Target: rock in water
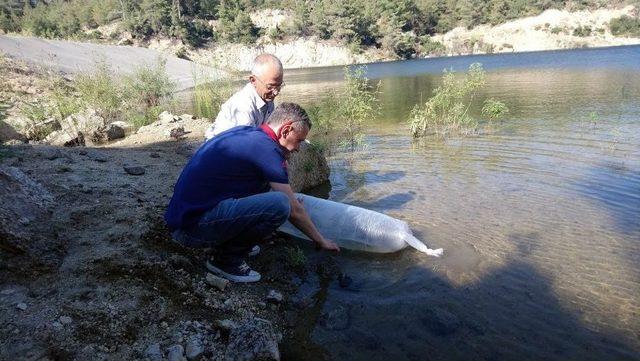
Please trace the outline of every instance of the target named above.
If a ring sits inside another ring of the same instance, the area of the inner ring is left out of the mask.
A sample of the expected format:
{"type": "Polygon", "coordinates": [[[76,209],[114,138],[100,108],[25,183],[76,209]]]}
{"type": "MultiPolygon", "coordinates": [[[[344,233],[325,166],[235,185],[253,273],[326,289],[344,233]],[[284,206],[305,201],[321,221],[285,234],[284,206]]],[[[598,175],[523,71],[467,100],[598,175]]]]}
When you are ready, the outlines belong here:
{"type": "Polygon", "coordinates": [[[290,184],[294,192],[298,192],[315,187],[329,181],[330,170],[326,158],[323,152],[306,142],[301,142],[299,151],[291,154],[291,158],[287,161],[290,184]]]}

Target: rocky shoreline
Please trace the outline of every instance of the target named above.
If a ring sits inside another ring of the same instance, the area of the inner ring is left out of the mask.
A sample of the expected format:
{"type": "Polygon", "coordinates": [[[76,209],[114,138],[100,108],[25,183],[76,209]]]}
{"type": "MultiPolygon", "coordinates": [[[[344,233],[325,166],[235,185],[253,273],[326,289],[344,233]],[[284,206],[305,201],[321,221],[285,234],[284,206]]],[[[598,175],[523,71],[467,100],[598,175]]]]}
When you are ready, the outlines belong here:
{"type": "MultiPolygon", "coordinates": [[[[9,104],[0,120],[0,341],[0,360],[61,360],[84,359],[129,360],[278,360],[313,348],[315,357],[322,360],[323,351],[309,342],[308,335],[321,315],[323,290],[336,280],[338,274],[331,255],[314,251],[310,244],[278,235],[263,245],[261,253],[249,262],[264,276],[260,283],[247,285],[227,283],[207,274],[204,263],[209,252],[185,248],[173,242],[162,218],[179,172],[202,142],[204,131],[210,124],[209,120],[163,112],[157,121],[134,131],[125,124],[113,124],[90,110],[73,115],[58,125],[60,129],[42,141],[28,141],[32,136],[21,132],[27,128],[4,122],[14,113],[13,104],[23,100],[44,101],[48,94],[37,79],[43,75],[18,66],[9,78],[16,93],[2,93],[2,99],[9,104]]],[[[309,149],[290,163],[293,188],[299,190],[327,181],[328,171],[325,158],[309,149]]]]}
{"type": "MultiPolygon", "coordinates": [[[[173,242],[162,220],[162,213],[171,194],[173,181],[199,142],[193,139],[180,141],[170,140],[136,147],[114,146],[103,148],[65,148],[27,144],[2,147],[0,155],[0,191],[3,201],[0,211],[0,344],[0,358],[14,360],[121,359],[181,360],[258,359],[279,360],[281,349],[295,350],[306,342],[300,340],[310,329],[299,331],[298,319],[322,301],[317,295],[335,278],[331,256],[314,252],[310,245],[278,236],[262,247],[263,251],[250,263],[263,274],[263,282],[249,285],[220,283],[206,276],[204,265],[207,252],[185,248],[173,242]],[[290,258],[289,250],[299,246],[304,250],[308,262],[301,265],[290,258]],[[143,170],[139,174],[128,169],[133,166],[143,170]],[[305,293],[297,293],[304,283],[305,293]]],[[[315,320],[304,324],[313,327],[315,320]]]]}

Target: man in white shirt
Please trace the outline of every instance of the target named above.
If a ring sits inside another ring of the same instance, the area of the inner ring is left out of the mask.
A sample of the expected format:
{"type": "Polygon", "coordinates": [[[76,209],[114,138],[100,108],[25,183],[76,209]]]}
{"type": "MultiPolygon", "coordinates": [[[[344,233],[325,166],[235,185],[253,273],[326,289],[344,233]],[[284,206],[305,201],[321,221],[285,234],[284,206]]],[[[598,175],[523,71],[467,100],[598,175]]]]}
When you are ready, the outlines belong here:
{"type": "Polygon", "coordinates": [[[280,92],[280,89],[284,86],[282,65],[279,59],[273,55],[269,54],[262,54],[255,58],[248,84],[243,88],[237,92],[222,105],[214,123],[209,127],[205,133],[205,137],[207,140],[233,127],[243,125],[249,125],[257,127],[263,124],[274,109],[274,100],[280,92]]]}

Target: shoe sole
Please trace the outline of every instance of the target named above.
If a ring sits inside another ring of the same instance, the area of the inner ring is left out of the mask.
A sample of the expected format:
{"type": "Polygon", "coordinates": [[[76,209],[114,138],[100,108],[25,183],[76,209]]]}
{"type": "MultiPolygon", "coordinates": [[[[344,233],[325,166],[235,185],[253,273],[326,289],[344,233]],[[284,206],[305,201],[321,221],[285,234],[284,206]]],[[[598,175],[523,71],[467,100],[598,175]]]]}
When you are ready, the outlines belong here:
{"type": "Polygon", "coordinates": [[[255,275],[244,276],[240,276],[227,273],[211,264],[208,260],[206,263],[206,267],[210,272],[218,275],[223,277],[228,280],[237,283],[251,283],[260,281],[261,276],[258,272],[252,271],[255,275]]]}

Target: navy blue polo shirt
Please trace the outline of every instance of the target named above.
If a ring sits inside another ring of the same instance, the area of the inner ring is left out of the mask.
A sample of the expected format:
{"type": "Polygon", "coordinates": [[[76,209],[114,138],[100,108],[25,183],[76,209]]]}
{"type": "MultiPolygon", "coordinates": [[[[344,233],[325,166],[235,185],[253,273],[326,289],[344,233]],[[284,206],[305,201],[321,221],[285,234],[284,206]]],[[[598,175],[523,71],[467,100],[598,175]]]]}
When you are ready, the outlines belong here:
{"type": "Polygon", "coordinates": [[[285,158],[272,130],[268,127],[258,128],[247,126],[239,126],[221,133],[201,146],[184,168],[174,188],[174,193],[165,215],[165,220],[170,229],[186,228],[196,224],[203,213],[213,208],[221,201],[232,198],[241,198],[270,191],[269,182],[289,184],[285,158]]]}

